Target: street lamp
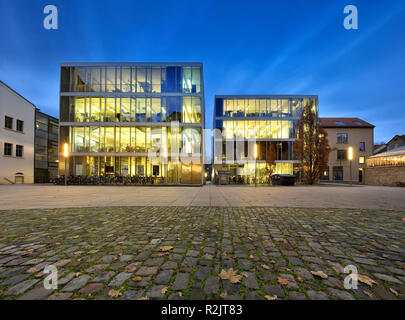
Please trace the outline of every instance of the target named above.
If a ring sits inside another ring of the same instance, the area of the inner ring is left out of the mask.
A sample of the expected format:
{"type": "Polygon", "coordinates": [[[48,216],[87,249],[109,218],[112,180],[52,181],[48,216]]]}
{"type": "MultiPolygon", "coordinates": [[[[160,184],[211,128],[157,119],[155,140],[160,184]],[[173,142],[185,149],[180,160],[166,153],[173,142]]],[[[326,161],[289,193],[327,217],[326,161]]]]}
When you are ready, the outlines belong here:
{"type": "Polygon", "coordinates": [[[67,162],[69,155],[68,147],[68,143],[65,143],[64,145],[64,149],[65,165],[65,185],[67,185],[67,162]]]}
{"type": "Polygon", "coordinates": [[[353,153],[353,149],[354,148],[350,147],[348,149],[348,159],[350,162],[350,186],[352,186],[352,167],[353,153]]]}
{"type": "Polygon", "coordinates": [[[257,163],[258,151],[258,147],[256,142],[254,148],[255,165],[255,187],[257,187],[257,163]]]}

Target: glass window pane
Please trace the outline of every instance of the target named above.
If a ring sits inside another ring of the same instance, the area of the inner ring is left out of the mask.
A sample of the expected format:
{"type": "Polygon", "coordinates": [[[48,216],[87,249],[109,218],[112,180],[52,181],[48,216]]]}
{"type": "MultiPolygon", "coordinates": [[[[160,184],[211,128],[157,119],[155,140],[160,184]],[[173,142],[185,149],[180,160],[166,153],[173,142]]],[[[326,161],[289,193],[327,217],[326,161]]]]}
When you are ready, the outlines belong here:
{"type": "Polygon", "coordinates": [[[161,120],[161,98],[152,98],[152,105],[151,109],[152,113],[152,122],[160,122],[161,120]]]}
{"type": "Polygon", "coordinates": [[[131,69],[128,67],[123,67],[122,70],[122,75],[121,86],[122,84],[121,91],[124,92],[131,92],[131,69]]]}
{"type": "Polygon", "coordinates": [[[115,122],[115,98],[106,98],[106,121],[109,122],[115,122]]]}
{"type": "Polygon", "coordinates": [[[191,67],[183,67],[183,78],[182,82],[183,92],[186,93],[192,93],[192,80],[191,67]]]}
{"type": "Polygon", "coordinates": [[[152,68],[152,91],[153,93],[157,93],[161,92],[161,68],[157,67],[153,67],[155,68],[152,68]]]}
{"type": "Polygon", "coordinates": [[[137,98],[136,101],[136,122],[146,122],[146,99],[144,98],[137,98]]]}
{"type": "Polygon", "coordinates": [[[200,93],[201,89],[201,76],[200,67],[193,67],[192,70],[192,93],[200,93]]]}
{"type": "Polygon", "coordinates": [[[115,134],[114,127],[106,127],[105,130],[105,147],[107,152],[114,152],[115,150],[114,145],[114,141],[115,137],[114,136],[115,134]]]}
{"type": "Polygon", "coordinates": [[[191,123],[192,121],[192,108],[191,97],[183,97],[182,116],[182,122],[185,123],[191,123]]]}
{"type": "Polygon", "coordinates": [[[100,136],[99,134],[100,128],[98,127],[91,127],[90,130],[90,152],[98,152],[100,143],[99,140],[100,136]]]}
{"type": "Polygon", "coordinates": [[[93,122],[99,122],[100,120],[101,111],[100,106],[100,98],[98,97],[91,97],[91,114],[90,121],[93,122]]]}
{"type": "Polygon", "coordinates": [[[101,73],[100,68],[96,67],[94,68],[89,68],[89,73],[91,70],[91,90],[89,91],[96,92],[100,92],[100,83],[101,73]]]}
{"type": "Polygon", "coordinates": [[[85,116],[85,101],[84,97],[76,97],[75,100],[75,122],[84,122],[85,116]]]}
{"type": "Polygon", "coordinates": [[[146,69],[144,68],[137,68],[137,92],[148,92],[147,88],[146,75],[146,69]]]}
{"type": "Polygon", "coordinates": [[[146,131],[145,129],[147,128],[143,127],[137,127],[135,128],[136,134],[136,146],[135,151],[138,152],[145,152],[146,131]]]}
{"type": "Polygon", "coordinates": [[[116,80],[115,75],[116,77],[115,71],[115,67],[108,67],[106,71],[106,91],[109,92],[115,92],[116,88],[116,80]]]}
{"type": "Polygon", "coordinates": [[[121,98],[121,121],[124,122],[129,122],[131,121],[130,106],[130,98],[121,98]]]}
{"type": "Polygon", "coordinates": [[[193,97],[192,100],[192,115],[191,122],[194,123],[200,123],[201,121],[201,107],[200,98],[196,97],[193,97]]]}
{"type": "Polygon", "coordinates": [[[130,136],[130,128],[128,127],[121,127],[120,138],[120,152],[131,152],[130,141],[131,141],[130,136]]]}

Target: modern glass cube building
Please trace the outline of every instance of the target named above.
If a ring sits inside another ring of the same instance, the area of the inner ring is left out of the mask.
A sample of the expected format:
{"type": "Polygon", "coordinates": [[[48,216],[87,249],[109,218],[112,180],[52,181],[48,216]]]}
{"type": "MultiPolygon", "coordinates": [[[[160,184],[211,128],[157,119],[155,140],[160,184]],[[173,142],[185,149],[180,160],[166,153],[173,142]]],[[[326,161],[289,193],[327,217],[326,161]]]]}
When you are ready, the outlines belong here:
{"type": "Polygon", "coordinates": [[[213,127],[220,130],[221,135],[214,135],[214,148],[222,149],[222,152],[214,152],[214,174],[225,170],[230,173],[230,181],[236,183],[254,183],[255,175],[258,183],[268,183],[265,173],[267,151],[273,146],[276,154],[276,164],[275,173],[284,174],[294,174],[294,164],[298,163],[295,156],[293,148],[296,132],[296,125],[302,114],[303,105],[311,104],[318,113],[318,97],[314,95],[215,95],[214,121],[213,127]],[[257,152],[257,159],[252,158],[254,153],[251,149],[255,144],[257,152]],[[254,140],[254,144],[250,144],[249,140],[254,140]]]}
{"type": "Polygon", "coordinates": [[[68,175],[127,179],[137,182],[155,184],[203,184],[202,160],[204,151],[204,139],[202,133],[204,126],[204,101],[203,68],[202,63],[61,63],[60,109],[60,158],[59,172],[62,176],[65,172],[63,153],[64,144],[69,143],[68,175]]]}

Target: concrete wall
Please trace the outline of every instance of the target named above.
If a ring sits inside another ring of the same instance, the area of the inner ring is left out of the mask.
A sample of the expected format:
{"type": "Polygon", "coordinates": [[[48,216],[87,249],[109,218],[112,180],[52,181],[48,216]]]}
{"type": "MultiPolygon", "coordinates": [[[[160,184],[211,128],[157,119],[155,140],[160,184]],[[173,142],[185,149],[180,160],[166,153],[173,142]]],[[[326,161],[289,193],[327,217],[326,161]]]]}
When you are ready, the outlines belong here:
{"type": "Polygon", "coordinates": [[[34,139],[35,131],[34,127],[35,123],[35,107],[7,86],[0,82],[0,184],[10,184],[6,179],[15,182],[16,173],[22,173],[24,177],[24,183],[34,183],[34,139]],[[5,129],[5,116],[13,117],[13,130],[5,129]],[[4,143],[12,143],[12,156],[4,156],[4,143]],[[24,125],[23,132],[16,131],[16,119],[24,121],[24,125]],[[23,157],[16,157],[16,145],[21,145],[24,147],[23,152],[23,157]]]}
{"type": "MultiPolygon", "coordinates": [[[[351,128],[343,127],[341,128],[325,128],[328,134],[328,141],[331,148],[335,148],[338,149],[331,152],[329,158],[329,181],[333,181],[333,167],[343,166],[343,181],[350,182],[350,161],[346,160],[337,160],[337,150],[348,150],[349,147],[353,147],[354,155],[352,163],[352,181],[357,183],[359,180],[359,168],[365,168],[366,164],[359,164],[359,158],[362,157],[367,158],[372,156],[374,141],[374,128],[351,128]],[[348,144],[337,144],[337,133],[348,133],[348,144]],[[360,151],[359,146],[360,142],[365,142],[365,151],[360,151]]],[[[364,180],[364,172],[363,174],[363,182],[364,180]]]]}
{"type": "Polygon", "coordinates": [[[398,186],[398,183],[402,183],[405,184],[405,166],[400,166],[396,167],[392,166],[393,167],[368,167],[364,169],[365,175],[365,184],[370,185],[393,186],[398,186]]]}

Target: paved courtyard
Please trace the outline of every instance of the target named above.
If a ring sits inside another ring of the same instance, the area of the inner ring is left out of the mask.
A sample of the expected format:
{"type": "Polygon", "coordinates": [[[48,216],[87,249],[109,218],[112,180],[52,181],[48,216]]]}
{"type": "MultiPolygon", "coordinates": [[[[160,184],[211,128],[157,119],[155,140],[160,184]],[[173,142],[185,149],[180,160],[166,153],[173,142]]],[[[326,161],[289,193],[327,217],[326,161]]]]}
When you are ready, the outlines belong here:
{"type": "Polygon", "coordinates": [[[236,299],[405,299],[405,211],[385,210],[282,208],[141,206],[135,207],[11,210],[0,211],[0,299],[236,299]],[[356,265],[361,276],[358,289],[343,289],[345,274],[342,269],[348,265],[356,265]],[[58,288],[47,290],[43,288],[44,268],[51,264],[58,268],[58,288]]]}
{"type": "Polygon", "coordinates": [[[283,187],[223,186],[208,185],[201,187],[171,187],[143,186],[67,186],[41,185],[0,185],[0,209],[62,208],[81,207],[130,206],[203,206],[226,207],[250,207],[255,206],[288,207],[325,208],[338,208],[389,209],[405,211],[405,188],[365,186],[327,185],[283,187]]]}

